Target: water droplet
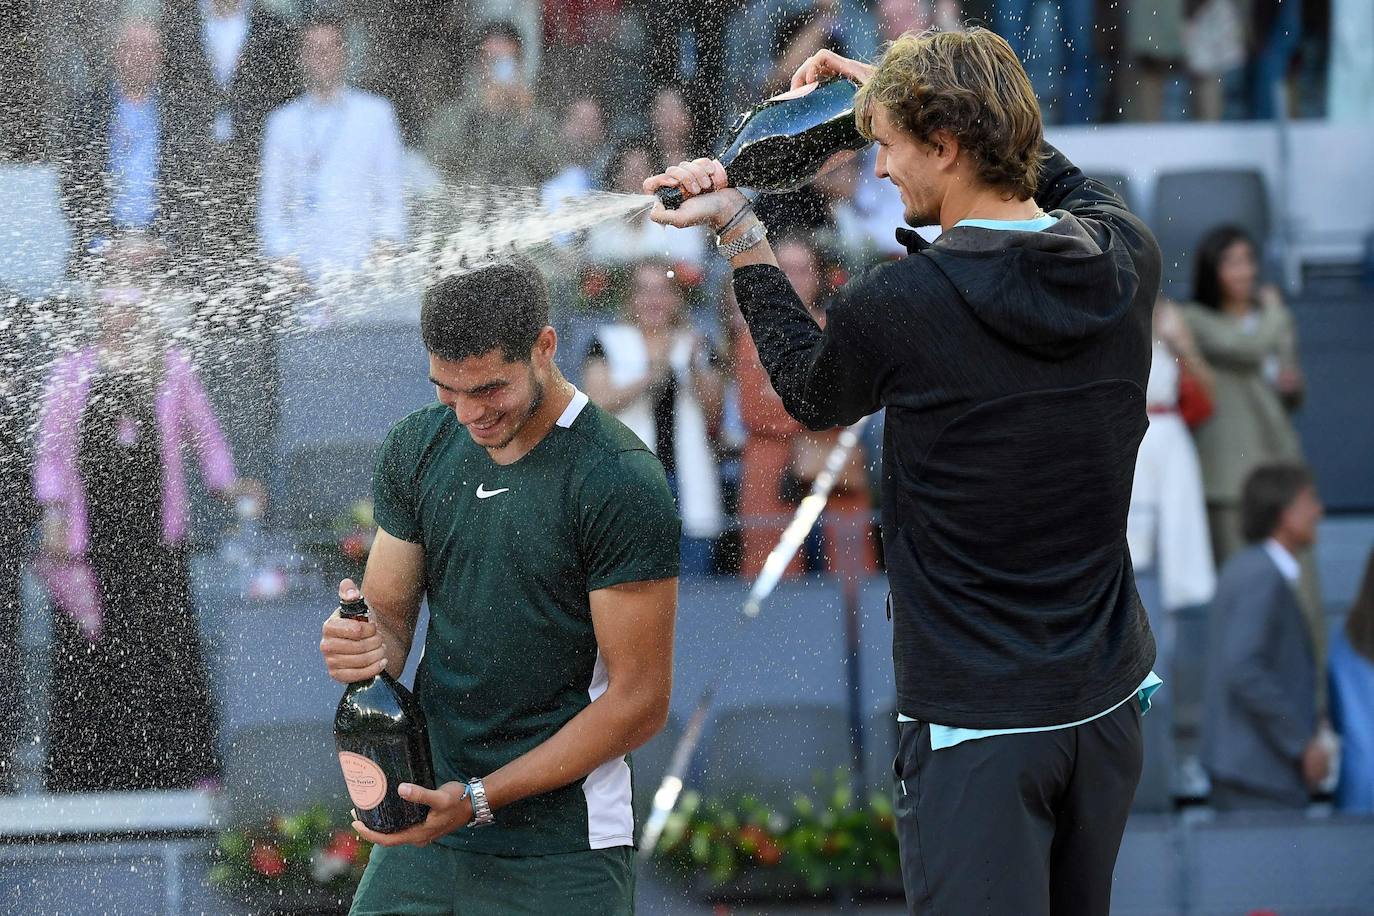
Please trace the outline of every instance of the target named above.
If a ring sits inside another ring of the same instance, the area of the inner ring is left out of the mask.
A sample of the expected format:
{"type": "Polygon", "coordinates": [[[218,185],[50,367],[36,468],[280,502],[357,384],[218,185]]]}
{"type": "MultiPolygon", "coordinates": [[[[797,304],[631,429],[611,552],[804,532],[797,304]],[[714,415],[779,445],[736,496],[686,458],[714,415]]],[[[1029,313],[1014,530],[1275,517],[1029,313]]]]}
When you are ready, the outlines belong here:
{"type": "Polygon", "coordinates": [[[666,271],[666,277],[669,279],[673,279],[675,276],[675,271],[670,269],[670,270],[666,271]]]}

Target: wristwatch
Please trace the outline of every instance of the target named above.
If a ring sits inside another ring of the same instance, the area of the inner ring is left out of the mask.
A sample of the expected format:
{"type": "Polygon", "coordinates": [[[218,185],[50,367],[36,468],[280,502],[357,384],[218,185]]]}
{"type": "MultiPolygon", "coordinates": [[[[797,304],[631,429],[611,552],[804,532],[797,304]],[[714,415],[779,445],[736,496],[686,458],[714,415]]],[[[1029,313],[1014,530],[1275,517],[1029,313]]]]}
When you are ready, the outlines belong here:
{"type": "Polygon", "coordinates": [[[741,235],[733,241],[727,244],[716,243],[716,252],[728,260],[743,253],[752,248],[767,238],[767,228],[761,221],[757,221],[741,235]]]}
{"type": "Polygon", "coordinates": [[[494,817],[487,799],[483,782],[478,778],[473,778],[467,783],[468,789],[468,794],[472,804],[473,818],[466,826],[471,827],[481,827],[490,825],[494,823],[494,817]]]}

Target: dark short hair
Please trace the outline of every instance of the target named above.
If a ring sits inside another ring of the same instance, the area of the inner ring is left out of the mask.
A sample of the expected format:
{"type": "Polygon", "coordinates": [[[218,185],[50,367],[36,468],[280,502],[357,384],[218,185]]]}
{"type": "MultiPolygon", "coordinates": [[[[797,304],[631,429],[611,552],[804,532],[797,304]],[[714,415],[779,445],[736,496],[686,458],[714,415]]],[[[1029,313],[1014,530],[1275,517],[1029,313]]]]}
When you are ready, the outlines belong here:
{"type": "Polygon", "coordinates": [[[1247,543],[1258,543],[1272,536],[1279,524],[1280,517],[1304,489],[1312,485],[1312,477],[1307,468],[1299,463],[1272,463],[1257,467],[1248,477],[1243,486],[1241,504],[1243,534],[1247,543]]]}
{"type": "Polygon", "coordinates": [[[549,295],[542,276],[534,265],[526,259],[517,258],[446,277],[434,284],[425,292],[421,313],[421,336],[428,351],[443,360],[457,362],[500,349],[505,360],[529,362],[537,337],[548,323],[549,295]]]}
{"type": "Polygon", "coordinates": [[[487,22],[477,31],[473,47],[478,48],[491,38],[496,37],[507,39],[515,43],[523,57],[525,50],[523,37],[517,26],[512,21],[499,19],[487,22]]]}
{"type": "Polygon", "coordinates": [[[302,24],[300,32],[302,39],[307,32],[315,28],[330,28],[335,30],[340,36],[342,40],[346,40],[347,32],[347,20],[333,5],[321,3],[310,11],[302,24]]]}
{"type": "Polygon", "coordinates": [[[1195,256],[1193,301],[1215,310],[1220,310],[1222,297],[1221,282],[1219,272],[1222,259],[1226,251],[1238,242],[1245,242],[1258,259],[1259,253],[1255,241],[1245,229],[1233,225],[1221,225],[1208,232],[1200,242],[1195,256]]]}

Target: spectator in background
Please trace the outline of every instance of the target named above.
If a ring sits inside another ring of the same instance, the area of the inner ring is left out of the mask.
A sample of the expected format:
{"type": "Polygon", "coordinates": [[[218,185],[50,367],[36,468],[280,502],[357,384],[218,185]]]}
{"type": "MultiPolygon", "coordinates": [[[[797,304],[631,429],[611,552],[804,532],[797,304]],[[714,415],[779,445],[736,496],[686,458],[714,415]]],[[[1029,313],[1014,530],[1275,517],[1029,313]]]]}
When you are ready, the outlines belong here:
{"type": "Polygon", "coordinates": [[[661,88],[655,93],[650,110],[648,130],[660,150],[662,161],[666,163],[675,163],[695,158],[693,117],[682,92],[676,85],[668,85],[661,88]]]}
{"type": "MultiPolygon", "coordinates": [[[[1176,643],[1175,612],[1210,602],[1216,583],[1199,462],[1186,422],[1184,399],[1190,395],[1209,399],[1212,382],[1210,368],[1202,358],[1176,304],[1161,298],[1154,308],[1151,366],[1145,393],[1149,422],[1137,454],[1127,525],[1127,539],[1137,588],[1157,643],[1154,668],[1171,684],[1176,643]]],[[[1169,689],[1154,694],[1149,716],[1141,721],[1146,736],[1144,784],[1166,785],[1177,767],[1174,747],[1176,691],[1169,689]]],[[[1198,767],[1195,759],[1189,761],[1190,772],[1198,767]]]]}
{"type": "Polygon", "coordinates": [[[996,31],[1007,40],[1032,76],[1037,96],[1043,102],[1049,99],[1057,121],[1072,124],[1087,123],[1096,119],[1095,86],[1098,63],[1094,51],[1095,0],[1063,0],[1055,4],[1057,27],[1046,36],[1044,26],[1036,21],[1040,9],[1036,0],[997,0],[995,12],[996,31]],[[1037,38],[1045,38],[1047,43],[1040,47],[1037,38]]]}
{"type": "Polygon", "coordinates": [[[201,230],[203,211],[194,192],[194,157],[208,125],[199,127],[186,119],[184,109],[172,104],[176,92],[167,91],[163,80],[163,41],[157,27],[150,21],[131,19],[120,25],[112,51],[112,76],[79,105],[66,130],[68,146],[61,163],[64,202],[76,236],[78,252],[91,252],[117,232],[132,230],[157,233],[174,253],[179,254],[201,230]]]}
{"type": "Polygon", "coordinates": [[[660,458],[678,504],[683,524],[682,575],[704,575],[713,569],[712,543],[723,531],[724,519],[719,471],[712,439],[721,419],[724,397],[724,379],[718,356],[708,340],[691,325],[682,288],[674,281],[671,262],[658,259],[641,261],[632,270],[624,321],[601,326],[586,354],[582,375],[589,399],[628,426],[660,458]]]}
{"type": "Polygon", "coordinates": [[[584,195],[603,186],[606,169],[613,152],[607,137],[603,108],[598,98],[589,92],[573,97],[565,110],[559,129],[562,146],[562,167],[543,187],[544,200],[551,205],[569,198],[584,195]]]}
{"type": "Polygon", "coordinates": [[[1341,25],[1330,30],[1329,67],[1327,81],[1327,115],[1330,120],[1345,123],[1367,124],[1374,121],[1374,0],[1332,0],[1331,21],[1341,25]]]}
{"type": "MultiPolygon", "coordinates": [[[[706,244],[705,230],[676,231],[650,221],[646,214],[630,220],[601,222],[588,231],[584,251],[587,260],[598,265],[618,265],[636,262],[645,258],[665,258],[694,275],[700,275],[706,244]]],[[[643,181],[660,170],[664,160],[653,141],[645,137],[623,141],[607,165],[607,189],[618,193],[641,194],[643,181]]]]}
{"type": "Polygon", "coordinates": [[[1250,117],[1259,120],[1274,119],[1279,113],[1279,105],[1283,106],[1286,114],[1294,114],[1290,110],[1292,64],[1301,44],[1303,3],[1298,0],[1250,0],[1249,9],[1252,19],[1252,34],[1254,38],[1254,50],[1247,67],[1247,79],[1250,95],[1250,117]]]}
{"type": "Polygon", "coordinates": [[[1327,778],[1331,762],[1331,737],[1319,714],[1318,694],[1319,662],[1296,590],[1300,572],[1296,554],[1313,546],[1323,509],[1307,470],[1298,464],[1266,464],[1255,469],[1245,481],[1243,496],[1243,530],[1250,547],[1232,557],[1223,567],[1212,608],[1208,641],[1209,661],[1206,672],[1203,762],[1212,780],[1212,805],[1221,810],[1253,808],[1300,808],[1327,778]]]}
{"type": "Polygon", "coordinates": [[[1196,451],[1180,409],[1181,377],[1191,377],[1203,397],[1210,398],[1214,386],[1211,368],[1202,357],[1177,305],[1162,298],[1154,309],[1152,359],[1146,397],[1149,424],[1137,454],[1127,533],[1136,578],[1156,636],[1157,654],[1156,670],[1167,670],[1173,630],[1164,617],[1168,612],[1209,602],[1215,588],[1215,570],[1209,536],[1201,472],[1196,451]]]}
{"type": "MultiPolygon", "coordinates": [[[[1155,122],[1165,119],[1166,82],[1180,74],[1184,56],[1185,0],[1126,0],[1120,7],[1120,59],[1117,63],[1115,103],[1124,109],[1129,120],[1155,122]]],[[[1114,9],[1105,12],[1103,19],[1116,13],[1114,9]]]]}
{"type": "Polygon", "coordinates": [[[263,253],[315,285],[328,274],[361,268],[369,257],[404,242],[406,233],[401,170],[402,145],[396,118],[390,103],[378,96],[356,90],[345,83],[346,54],[342,22],[328,17],[309,21],[303,31],[300,56],[307,92],[270,113],[265,129],[258,219],[263,253]]]}
{"type": "Polygon", "coordinates": [[[424,128],[422,151],[445,179],[459,183],[483,183],[519,187],[537,187],[554,176],[562,165],[558,126],[553,116],[537,103],[525,76],[524,45],[519,31],[509,22],[500,21],[487,24],[478,36],[475,67],[468,79],[463,95],[440,108],[424,128]]]}
{"type": "Polygon", "coordinates": [[[264,126],[269,112],[301,92],[297,55],[300,40],[290,25],[260,2],[249,0],[175,0],[165,4],[164,17],[168,38],[167,81],[185,101],[196,120],[194,136],[202,142],[195,157],[206,196],[206,225],[200,228],[209,243],[216,246],[223,262],[214,266],[223,271],[227,261],[254,247],[258,176],[264,126]]]}
{"type": "Polygon", "coordinates": [[[1371,552],[1358,596],[1350,610],[1344,627],[1332,640],[1330,655],[1330,697],[1333,725],[1341,737],[1340,773],[1336,791],[1336,803],[1339,810],[1349,813],[1374,814],[1374,552],[1371,552]]]}
{"type": "Polygon", "coordinates": [[[1215,558],[1220,565],[1242,546],[1240,497],[1243,483],[1255,466],[1276,461],[1300,461],[1303,453],[1289,413],[1300,403],[1304,389],[1303,375],[1297,361],[1294,319],[1273,286],[1260,286],[1257,250],[1247,233],[1235,227],[1219,227],[1202,240],[1196,255],[1194,301],[1182,310],[1201,353],[1213,370],[1215,413],[1193,431],[1202,467],[1215,558]]]}
{"type": "Polygon", "coordinates": [[[51,701],[44,780],[49,791],[187,789],[218,775],[216,710],[208,679],[190,587],[186,548],[190,517],[184,453],[196,453],[207,487],[229,499],[259,487],[238,482],[223,433],[188,357],[163,340],[158,317],[140,282],[156,268],[148,245],[135,237],[115,239],[106,257],[112,271],[99,295],[100,329],[98,341],[56,360],[41,406],[34,473],[34,495],[43,509],[43,575],[54,598],[51,701]]]}
{"type": "MultiPolygon", "coordinates": [[[[741,576],[756,577],[796,508],[797,502],[816,476],[815,455],[826,455],[838,440],[839,429],[815,434],[789,416],[770,384],[750,335],[746,333],[740,318],[734,347],[734,377],[738,390],[749,393],[740,399],[740,410],[747,437],[743,449],[739,516],[742,541],[741,576]]],[[[864,464],[862,445],[856,447],[828,502],[822,547],[827,568],[833,572],[839,568],[839,552],[860,550],[859,564],[870,571],[876,569],[876,547],[870,532],[872,504],[864,464]],[[857,531],[857,538],[836,540],[835,534],[852,535],[857,531]]],[[[779,264],[807,311],[822,327],[825,323],[824,300],[829,293],[816,247],[800,237],[783,238],[774,250],[779,264]]],[[[808,558],[799,554],[787,566],[788,575],[801,573],[808,558]]]]}

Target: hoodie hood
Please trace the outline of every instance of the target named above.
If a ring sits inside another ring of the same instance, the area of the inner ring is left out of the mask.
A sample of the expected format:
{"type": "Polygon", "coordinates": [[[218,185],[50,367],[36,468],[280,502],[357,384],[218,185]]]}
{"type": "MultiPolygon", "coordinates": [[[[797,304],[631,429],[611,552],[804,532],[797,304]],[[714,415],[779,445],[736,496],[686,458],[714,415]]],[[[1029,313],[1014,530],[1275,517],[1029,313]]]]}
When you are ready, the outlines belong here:
{"type": "Polygon", "coordinates": [[[1056,222],[1040,232],[956,226],[928,244],[913,232],[899,230],[899,238],[912,252],[933,260],[977,317],[1003,340],[1048,359],[1066,359],[1129,315],[1140,281],[1129,250],[1105,222],[1085,223],[1070,213],[1055,211],[1056,222]]]}

